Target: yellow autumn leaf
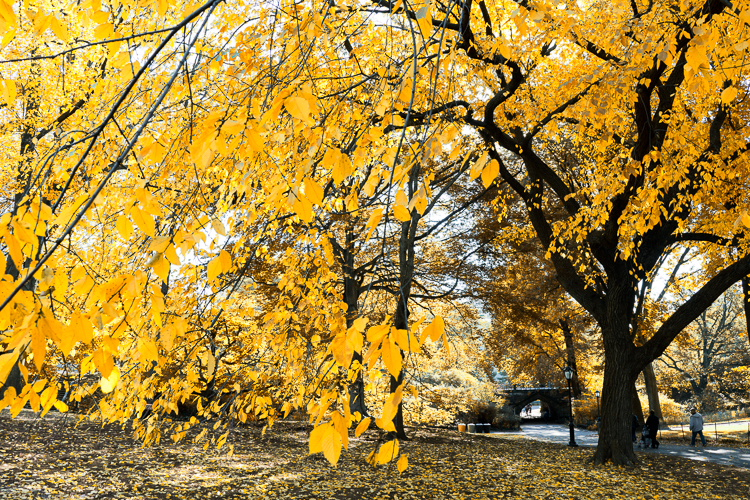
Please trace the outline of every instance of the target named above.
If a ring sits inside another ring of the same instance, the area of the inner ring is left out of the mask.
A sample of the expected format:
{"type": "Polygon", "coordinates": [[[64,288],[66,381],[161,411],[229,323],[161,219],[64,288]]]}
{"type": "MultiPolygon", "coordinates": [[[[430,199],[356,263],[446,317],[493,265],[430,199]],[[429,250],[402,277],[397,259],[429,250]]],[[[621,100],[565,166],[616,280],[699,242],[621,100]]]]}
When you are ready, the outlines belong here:
{"type": "Polygon", "coordinates": [[[208,281],[212,281],[218,277],[222,272],[222,267],[221,260],[220,256],[217,256],[208,263],[207,268],[207,277],[208,281]]]}
{"type": "Polygon", "coordinates": [[[443,346],[444,350],[445,349],[447,357],[448,356],[450,356],[450,349],[448,340],[446,335],[444,331],[443,333],[442,338],[443,346]]]}
{"type": "Polygon", "coordinates": [[[156,257],[151,264],[151,267],[162,282],[167,283],[169,282],[170,263],[165,259],[163,254],[159,253],[156,257]]]}
{"type": "Polygon", "coordinates": [[[310,178],[305,178],[304,183],[305,194],[310,201],[315,205],[320,205],[323,203],[324,193],[323,188],[314,180],[310,178]]]}
{"type": "Polygon", "coordinates": [[[46,351],[47,343],[46,338],[41,330],[38,327],[34,326],[29,329],[31,336],[30,348],[33,355],[34,363],[38,371],[41,371],[46,355],[46,351]]]}
{"type": "Polygon", "coordinates": [[[135,205],[130,208],[129,214],[138,228],[145,234],[151,237],[155,237],[155,223],[152,216],[135,205]]]}
{"type": "Polygon", "coordinates": [[[338,334],[333,340],[331,344],[331,353],[339,364],[343,366],[348,367],[350,363],[354,352],[352,346],[347,342],[346,335],[342,334],[338,334]]]}
{"type": "Polygon", "coordinates": [[[97,39],[102,40],[106,39],[108,37],[113,34],[114,30],[114,24],[106,22],[108,23],[103,23],[98,26],[94,31],[94,35],[97,39]]]}
{"type": "Polygon", "coordinates": [[[340,456],[342,444],[340,435],[333,426],[328,426],[321,442],[321,447],[324,455],[331,465],[336,465],[340,456]]]}
{"type": "Polygon", "coordinates": [[[398,440],[393,439],[381,445],[377,455],[377,464],[384,464],[392,460],[397,456],[398,456],[399,446],[398,440]]]}
{"type": "Polygon", "coordinates": [[[3,99],[9,107],[14,105],[17,95],[16,83],[12,80],[2,80],[3,99]]]}
{"type": "Polygon", "coordinates": [[[158,362],[159,360],[158,349],[155,343],[149,339],[141,339],[138,343],[138,350],[141,354],[141,358],[145,361],[153,360],[158,362]]]}
{"type": "Polygon", "coordinates": [[[484,187],[487,188],[490,186],[499,173],[499,163],[493,159],[486,165],[482,172],[481,177],[484,187]]]}
{"type": "Polygon", "coordinates": [[[300,193],[296,196],[298,197],[297,201],[293,205],[295,212],[300,218],[304,222],[308,224],[312,222],[314,213],[312,203],[303,195],[300,193]]]}
{"type": "Polygon", "coordinates": [[[353,327],[358,331],[360,332],[364,332],[368,321],[368,317],[360,317],[356,319],[355,319],[353,323],[353,327]]]}
{"type": "Polygon", "coordinates": [[[310,107],[308,101],[302,97],[294,96],[287,98],[284,102],[284,107],[286,108],[290,115],[299,120],[306,123],[310,121],[310,107]]]}
{"type": "Polygon", "coordinates": [[[428,338],[434,342],[438,340],[443,334],[444,330],[444,319],[440,316],[436,316],[433,320],[424,330],[421,336],[420,341],[422,344],[428,338]]]}
{"type": "Polygon", "coordinates": [[[391,394],[389,396],[384,404],[382,409],[381,422],[391,422],[396,415],[398,410],[398,407],[402,400],[403,390],[403,385],[399,385],[397,389],[391,394]]]}
{"type": "Polygon", "coordinates": [[[114,368],[114,364],[112,356],[106,349],[100,348],[95,351],[92,356],[92,360],[94,365],[103,377],[108,377],[111,373],[114,368]]]}
{"type": "Polygon", "coordinates": [[[163,17],[166,14],[169,4],[168,0],[158,0],[156,1],[157,5],[157,12],[159,16],[159,17],[163,17]]]}
{"type": "Polygon", "coordinates": [[[738,89],[734,86],[730,86],[723,90],[721,94],[721,100],[723,104],[729,104],[734,100],[738,93],[738,89]]]}
{"type": "Polygon", "coordinates": [[[58,320],[51,316],[48,311],[48,315],[39,318],[37,325],[44,336],[56,343],[58,343],[63,334],[63,325],[58,320]]]}
{"type": "Polygon", "coordinates": [[[40,403],[42,410],[40,417],[41,418],[51,409],[56,401],[57,397],[57,386],[50,385],[44,390],[40,396],[40,403]]]}
{"type": "Polygon", "coordinates": [[[382,208],[378,208],[373,211],[368,220],[366,224],[366,228],[368,228],[368,232],[365,240],[369,240],[372,235],[377,227],[377,226],[382,218],[384,210],[382,208]]]}
{"type": "Polygon", "coordinates": [[[206,367],[206,375],[209,379],[213,376],[216,366],[216,358],[211,352],[207,352],[205,357],[206,367]]]}
{"type": "Polygon", "coordinates": [[[222,273],[226,273],[230,271],[232,266],[232,259],[230,254],[226,250],[221,250],[218,257],[219,257],[222,273]]]}
{"type": "Polygon", "coordinates": [[[312,430],[310,435],[308,444],[309,448],[309,454],[319,453],[323,451],[322,443],[328,428],[332,427],[330,423],[326,423],[328,424],[323,424],[316,427],[312,430]]]}
{"type": "Polygon", "coordinates": [[[21,269],[23,266],[23,256],[20,245],[17,239],[14,235],[9,232],[5,232],[4,238],[8,252],[8,253],[16,267],[16,268],[21,269]]]}
{"type": "Polygon", "coordinates": [[[223,223],[218,219],[212,219],[211,224],[211,226],[215,232],[222,236],[227,236],[227,233],[223,223]]]}
{"type": "Polygon", "coordinates": [[[381,356],[382,360],[390,374],[395,378],[397,378],[402,368],[402,356],[399,348],[392,339],[387,339],[383,341],[383,346],[381,356]]]}
{"type": "Polygon", "coordinates": [[[398,461],[397,462],[397,469],[399,473],[402,473],[408,466],[408,454],[402,454],[398,461]]]}
{"type": "Polygon", "coordinates": [[[132,234],[133,230],[133,226],[127,216],[121,214],[116,220],[116,227],[119,233],[123,239],[128,240],[132,234]]]}
{"type": "Polygon", "coordinates": [[[484,151],[477,161],[472,166],[470,170],[470,179],[473,180],[480,176],[483,170],[488,158],[488,152],[484,151]]]}
{"type": "Polygon", "coordinates": [[[51,28],[54,34],[64,42],[68,42],[69,38],[69,34],[67,28],[64,23],[60,21],[56,17],[51,20],[51,28]]]}
{"type": "Polygon", "coordinates": [[[428,39],[432,32],[432,17],[430,13],[430,5],[429,3],[419,9],[416,13],[416,18],[419,30],[421,34],[424,39],[428,39]]]}
{"type": "Polygon", "coordinates": [[[510,59],[512,54],[512,52],[511,48],[507,45],[503,43],[498,48],[499,51],[502,57],[506,59],[510,59]]]}
{"type": "Polygon", "coordinates": [[[101,388],[102,392],[106,394],[112,392],[116,386],[120,378],[120,372],[117,366],[113,366],[108,376],[102,376],[100,383],[101,388]]]}
{"type": "Polygon", "coordinates": [[[245,143],[251,150],[255,152],[259,152],[263,151],[264,147],[264,141],[260,134],[253,128],[247,128],[245,132],[245,136],[246,140],[245,143]]]}
{"type": "Polygon", "coordinates": [[[386,324],[378,324],[380,325],[375,325],[369,328],[366,336],[368,341],[374,345],[379,344],[384,337],[389,333],[390,329],[390,325],[386,324]]]}
{"type": "Polygon", "coordinates": [[[366,417],[368,418],[363,419],[357,426],[355,430],[355,437],[359,437],[361,434],[367,430],[372,420],[370,417],[366,417]]]}
{"type": "Polygon", "coordinates": [[[411,215],[409,211],[405,206],[399,205],[393,205],[393,212],[396,219],[402,222],[406,222],[411,219],[411,215]]]}
{"type": "Polygon", "coordinates": [[[74,311],[71,315],[70,320],[68,325],[64,327],[60,337],[60,342],[57,346],[66,357],[70,352],[77,342],[89,343],[93,338],[93,328],[91,322],[77,311],[74,311]]]}

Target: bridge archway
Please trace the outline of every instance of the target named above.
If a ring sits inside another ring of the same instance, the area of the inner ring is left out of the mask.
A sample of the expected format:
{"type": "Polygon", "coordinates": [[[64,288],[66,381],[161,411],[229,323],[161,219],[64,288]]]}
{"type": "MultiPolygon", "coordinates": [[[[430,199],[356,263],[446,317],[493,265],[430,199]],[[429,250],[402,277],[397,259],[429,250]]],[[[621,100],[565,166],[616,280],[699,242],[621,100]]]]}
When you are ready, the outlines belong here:
{"type": "Polygon", "coordinates": [[[506,398],[506,403],[513,409],[516,414],[520,414],[521,410],[527,405],[538,400],[542,402],[543,406],[547,408],[550,413],[549,418],[550,422],[570,417],[569,404],[567,397],[568,394],[566,390],[551,389],[545,388],[535,388],[533,389],[521,389],[504,391],[506,398]]]}

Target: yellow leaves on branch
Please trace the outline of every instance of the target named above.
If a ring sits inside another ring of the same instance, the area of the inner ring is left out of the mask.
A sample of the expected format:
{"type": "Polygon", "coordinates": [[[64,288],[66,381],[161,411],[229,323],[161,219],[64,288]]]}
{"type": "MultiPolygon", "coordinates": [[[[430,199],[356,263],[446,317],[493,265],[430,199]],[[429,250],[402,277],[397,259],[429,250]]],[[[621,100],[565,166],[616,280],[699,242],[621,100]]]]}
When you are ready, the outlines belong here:
{"type": "MultiPolygon", "coordinates": [[[[367,461],[373,465],[388,463],[393,460],[398,456],[399,448],[399,444],[397,439],[393,439],[381,445],[377,452],[373,451],[368,457],[367,461]]],[[[398,460],[397,467],[400,473],[405,469],[408,464],[408,458],[407,461],[398,460]]]]}
{"type": "Polygon", "coordinates": [[[337,411],[332,414],[333,420],[329,422],[319,425],[312,430],[309,441],[309,454],[319,453],[322,452],[327,460],[333,465],[336,465],[340,457],[342,446],[348,447],[348,430],[343,418],[337,411]]]}
{"type": "Polygon", "coordinates": [[[70,352],[77,342],[90,343],[93,338],[93,327],[90,321],[79,312],[75,310],[71,316],[69,323],[63,330],[58,346],[65,357],[70,354],[70,352]]]}
{"type": "Polygon", "coordinates": [[[395,432],[396,430],[393,421],[396,415],[400,403],[401,403],[403,395],[403,385],[399,385],[397,389],[392,393],[388,397],[383,405],[381,417],[375,420],[376,425],[387,432],[395,432]]]}
{"type": "Polygon", "coordinates": [[[368,220],[366,227],[368,231],[364,241],[369,240],[376,229],[379,223],[382,218],[384,212],[383,208],[378,208],[373,211],[368,220]]]}
{"type": "Polygon", "coordinates": [[[368,417],[362,420],[357,426],[355,430],[355,437],[359,437],[363,432],[367,430],[370,424],[372,419],[368,417]]]}
{"type": "Polygon", "coordinates": [[[393,212],[396,219],[403,222],[409,221],[411,219],[411,215],[408,206],[408,199],[405,193],[401,188],[396,192],[395,201],[393,208],[393,212]]]}
{"type": "Polygon", "coordinates": [[[721,96],[721,100],[723,104],[730,104],[734,100],[738,93],[738,89],[734,86],[730,86],[723,90],[721,96]]]}
{"type": "Polygon", "coordinates": [[[430,11],[431,6],[429,2],[419,9],[416,13],[416,18],[419,30],[422,36],[425,40],[429,38],[432,33],[432,17],[430,11]]]}
{"type": "Polygon", "coordinates": [[[324,193],[323,189],[315,180],[308,177],[304,179],[303,183],[305,190],[305,194],[312,204],[320,206],[323,203],[324,193]]]}
{"type": "Polygon", "coordinates": [[[143,233],[151,237],[155,237],[155,223],[153,217],[148,213],[140,209],[137,205],[133,205],[130,209],[129,213],[135,224],[143,233]]]}
{"type": "Polygon", "coordinates": [[[102,392],[106,394],[112,392],[120,379],[120,372],[117,366],[113,366],[111,370],[107,376],[102,375],[100,382],[102,392]]]}
{"type": "Polygon", "coordinates": [[[422,344],[428,338],[434,342],[438,340],[441,336],[444,336],[444,332],[445,326],[443,318],[440,316],[436,316],[433,320],[423,331],[420,340],[422,344]]]}
{"type": "Polygon", "coordinates": [[[16,84],[13,80],[1,80],[0,83],[2,86],[2,97],[6,104],[10,107],[14,105],[17,97],[17,93],[16,84]]]}
{"type": "Polygon", "coordinates": [[[208,281],[214,281],[220,274],[229,272],[231,270],[232,264],[231,256],[225,250],[221,250],[218,256],[211,260],[207,266],[207,275],[208,281]]]}
{"type": "Polygon", "coordinates": [[[312,125],[313,123],[310,116],[310,106],[308,102],[305,98],[297,96],[288,97],[284,102],[284,106],[291,116],[308,125],[312,125]]]}

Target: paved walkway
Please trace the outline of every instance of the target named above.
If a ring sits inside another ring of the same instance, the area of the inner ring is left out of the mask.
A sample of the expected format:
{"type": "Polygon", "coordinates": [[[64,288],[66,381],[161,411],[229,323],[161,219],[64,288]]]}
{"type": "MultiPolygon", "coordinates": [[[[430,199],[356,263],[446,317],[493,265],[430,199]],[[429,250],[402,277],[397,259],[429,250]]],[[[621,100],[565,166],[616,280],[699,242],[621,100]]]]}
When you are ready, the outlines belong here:
{"type": "MultiPolygon", "coordinates": [[[[664,454],[686,458],[693,460],[710,462],[750,469],[750,449],[746,448],[698,447],[692,447],[680,445],[662,444],[658,449],[646,448],[636,448],[636,452],[652,454],[664,454]]],[[[513,435],[541,441],[564,443],[569,443],[569,426],[557,424],[528,424],[522,426],[522,430],[518,432],[507,433],[497,432],[492,433],[513,435]]],[[[598,440],[598,434],[593,431],[575,429],[575,436],[576,442],[579,446],[596,447],[598,440]]]]}

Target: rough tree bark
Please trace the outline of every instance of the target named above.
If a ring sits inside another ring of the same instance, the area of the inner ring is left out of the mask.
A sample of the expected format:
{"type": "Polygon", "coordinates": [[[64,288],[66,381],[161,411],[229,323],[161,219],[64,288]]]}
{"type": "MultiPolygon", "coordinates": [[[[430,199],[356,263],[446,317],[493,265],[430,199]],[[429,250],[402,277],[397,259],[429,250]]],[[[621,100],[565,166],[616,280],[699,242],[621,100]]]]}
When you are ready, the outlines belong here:
{"type": "Polygon", "coordinates": [[[581,396],[581,390],[577,367],[576,356],[572,329],[571,329],[567,319],[560,320],[560,325],[563,331],[564,335],[566,351],[566,362],[573,370],[573,377],[571,380],[571,385],[573,396],[577,398],[581,396]]]}
{"type": "Polygon", "coordinates": [[[657,381],[652,362],[649,362],[643,370],[642,373],[643,374],[649,403],[649,411],[653,410],[660,421],[663,421],[662,411],[661,411],[657,381]]]}
{"type": "MultiPolygon", "coordinates": [[[[394,318],[394,328],[408,330],[408,318],[409,314],[408,303],[410,298],[412,282],[414,277],[415,240],[417,226],[421,215],[414,209],[411,213],[411,219],[402,223],[399,241],[399,288],[397,296],[396,312],[394,318]]],[[[408,439],[405,431],[403,419],[403,403],[400,401],[394,421],[394,425],[396,429],[396,437],[400,439],[408,439]]],[[[405,369],[403,351],[399,349],[399,354],[402,359],[402,369],[398,377],[390,376],[390,390],[392,394],[404,381],[404,375],[405,369]]],[[[411,198],[416,190],[411,189],[412,179],[416,179],[418,166],[414,166],[409,184],[411,198]]]]}
{"type": "MultiPolygon", "coordinates": [[[[342,266],[344,277],[344,301],[347,305],[346,324],[347,328],[351,328],[359,315],[358,303],[361,292],[361,282],[355,272],[354,259],[354,233],[350,224],[346,229],[345,244],[342,254],[343,259],[342,266]]],[[[349,385],[348,390],[350,411],[353,415],[357,411],[363,418],[369,415],[365,402],[364,380],[361,369],[349,385]]],[[[355,351],[352,358],[352,365],[356,363],[362,364],[362,353],[355,351]]]]}

